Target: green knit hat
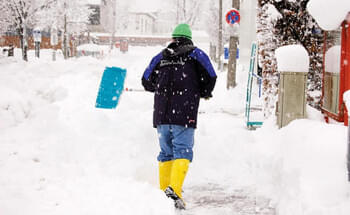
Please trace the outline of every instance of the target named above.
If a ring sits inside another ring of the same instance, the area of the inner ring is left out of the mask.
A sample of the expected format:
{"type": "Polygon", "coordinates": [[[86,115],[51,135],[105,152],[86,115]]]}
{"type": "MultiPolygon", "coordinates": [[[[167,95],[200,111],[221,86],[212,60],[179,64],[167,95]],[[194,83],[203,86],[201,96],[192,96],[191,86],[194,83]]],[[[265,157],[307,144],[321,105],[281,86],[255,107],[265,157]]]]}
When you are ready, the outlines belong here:
{"type": "Polygon", "coordinates": [[[172,37],[175,38],[180,37],[184,37],[190,39],[192,39],[192,32],[189,25],[187,24],[181,24],[177,25],[172,34],[172,37]]]}

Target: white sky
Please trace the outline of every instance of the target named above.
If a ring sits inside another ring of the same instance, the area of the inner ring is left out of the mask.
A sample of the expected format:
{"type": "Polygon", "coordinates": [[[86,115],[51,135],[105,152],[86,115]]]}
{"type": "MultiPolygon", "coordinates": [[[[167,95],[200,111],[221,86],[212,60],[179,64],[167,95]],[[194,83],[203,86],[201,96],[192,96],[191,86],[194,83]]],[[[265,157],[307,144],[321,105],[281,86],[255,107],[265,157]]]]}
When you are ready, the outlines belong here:
{"type": "MultiPolygon", "coordinates": [[[[156,11],[165,7],[166,7],[166,5],[164,1],[160,0],[146,0],[148,1],[142,0],[131,0],[130,9],[135,11],[144,12],[156,12],[156,11]]],[[[128,0],[124,0],[122,1],[126,1],[128,0]]]]}
{"type": "MultiPolygon", "coordinates": [[[[169,6],[169,2],[164,1],[160,0],[116,0],[116,4],[127,5],[129,4],[130,8],[132,11],[143,12],[154,12],[167,6],[168,4],[169,6]]],[[[100,0],[83,0],[81,0],[86,2],[84,3],[97,4],[98,4],[102,1],[100,0]]]]}

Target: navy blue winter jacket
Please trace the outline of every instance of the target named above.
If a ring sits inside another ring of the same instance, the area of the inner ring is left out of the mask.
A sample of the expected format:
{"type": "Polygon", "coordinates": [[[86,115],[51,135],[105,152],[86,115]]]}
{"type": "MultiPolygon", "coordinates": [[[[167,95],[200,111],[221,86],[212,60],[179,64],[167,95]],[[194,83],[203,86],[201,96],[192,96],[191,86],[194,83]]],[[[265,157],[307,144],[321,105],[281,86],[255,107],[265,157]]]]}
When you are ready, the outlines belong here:
{"type": "Polygon", "coordinates": [[[142,78],[142,83],[146,91],[155,92],[154,101],[153,127],[163,124],[173,124],[188,127],[196,128],[199,103],[200,98],[205,98],[212,97],[212,91],[215,85],[216,79],[216,74],[208,56],[201,50],[193,45],[191,40],[183,38],[178,38],[160,53],[154,57],[145,71],[142,78]]]}

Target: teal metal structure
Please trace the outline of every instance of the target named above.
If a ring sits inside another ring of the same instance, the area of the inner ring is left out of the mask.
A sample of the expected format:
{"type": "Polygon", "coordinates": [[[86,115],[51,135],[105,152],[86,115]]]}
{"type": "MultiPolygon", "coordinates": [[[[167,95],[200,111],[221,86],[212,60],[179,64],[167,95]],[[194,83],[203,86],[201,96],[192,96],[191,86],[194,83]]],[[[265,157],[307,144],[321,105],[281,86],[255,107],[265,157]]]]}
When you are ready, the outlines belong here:
{"type": "Polygon", "coordinates": [[[258,127],[262,126],[263,122],[259,121],[251,121],[250,116],[251,110],[252,110],[251,106],[252,92],[253,84],[253,80],[255,77],[258,81],[259,89],[259,97],[261,97],[261,93],[262,79],[258,74],[254,73],[254,69],[256,62],[256,57],[257,47],[256,42],[253,42],[252,45],[251,52],[250,65],[248,77],[247,91],[246,96],[246,104],[245,113],[246,121],[246,125],[248,129],[254,129],[258,127]]]}

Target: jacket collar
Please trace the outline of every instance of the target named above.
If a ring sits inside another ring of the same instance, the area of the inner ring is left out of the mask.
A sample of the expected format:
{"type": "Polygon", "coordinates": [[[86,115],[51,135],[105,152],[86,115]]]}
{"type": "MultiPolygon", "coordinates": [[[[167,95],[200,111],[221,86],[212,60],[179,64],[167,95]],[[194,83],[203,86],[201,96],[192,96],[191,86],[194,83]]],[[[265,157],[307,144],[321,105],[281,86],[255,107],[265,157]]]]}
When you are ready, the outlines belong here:
{"type": "Polygon", "coordinates": [[[179,38],[174,39],[174,41],[169,44],[167,48],[164,49],[162,53],[163,55],[163,57],[174,57],[179,56],[192,51],[196,48],[193,43],[190,39],[184,38],[179,38]]]}

